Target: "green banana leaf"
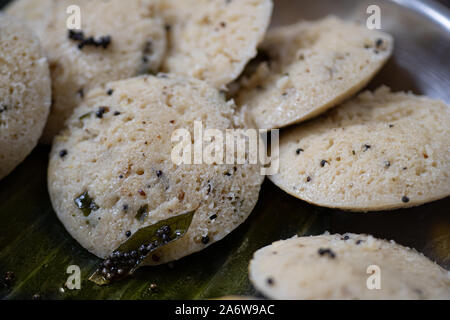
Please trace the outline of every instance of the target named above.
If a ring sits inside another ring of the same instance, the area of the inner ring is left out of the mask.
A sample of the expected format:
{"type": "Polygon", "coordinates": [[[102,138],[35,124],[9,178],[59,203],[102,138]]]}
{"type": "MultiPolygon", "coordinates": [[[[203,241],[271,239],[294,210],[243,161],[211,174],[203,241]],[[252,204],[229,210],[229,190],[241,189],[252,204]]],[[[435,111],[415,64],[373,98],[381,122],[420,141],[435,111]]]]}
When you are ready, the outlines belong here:
{"type": "MultiPolygon", "coordinates": [[[[326,231],[343,233],[347,232],[368,233],[380,238],[392,239],[403,245],[413,247],[446,268],[450,269],[450,198],[415,208],[388,212],[364,214],[343,212],[316,207],[289,196],[268,181],[264,183],[258,204],[248,220],[223,240],[202,251],[168,265],[140,268],[131,277],[101,288],[87,279],[95,271],[100,260],[89,253],[70,237],[56,217],[50,203],[46,185],[46,173],[49,148],[39,147],[8,177],[0,181],[0,299],[30,299],[37,293],[44,299],[198,299],[213,298],[229,295],[259,296],[249,281],[247,269],[249,261],[256,250],[277,240],[299,235],[321,234],[326,231]],[[65,273],[70,265],[80,266],[82,281],[80,290],[70,290],[64,286],[69,274],[65,273]],[[15,280],[11,286],[4,286],[1,281],[7,272],[14,272],[15,280]]],[[[405,53],[412,52],[422,61],[427,55],[421,55],[420,46],[428,53],[430,46],[430,38],[422,36],[429,30],[436,32],[435,23],[431,28],[424,15],[416,16],[408,13],[415,25],[421,25],[420,32],[415,33],[403,25],[394,23],[400,15],[398,4],[383,2],[383,19],[390,20],[395,27],[390,30],[396,37],[397,42],[396,57],[386,67],[386,71],[375,80],[373,86],[384,83],[397,90],[411,90],[420,85],[420,92],[446,94],[445,72],[442,81],[436,81],[441,73],[433,72],[433,78],[427,78],[428,70],[441,70],[441,58],[436,60],[436,49],[422,70],[419,63],[411,63],[412,56],[405,53]],[[409,74],[415,74],[421,81],[412,81],[409,74]],[[408,41],[401,40],[405,33],[410,37],[408,41]]],[[[306,17],[315,17],[334,12],[353,11],[354,2],[331,1],[311,2],[277,0],[277,7],[274,14],[274,24],[297,21],[300,12],[306,17]]],[[[446,42],[437,37],[433,44],[446,42]]],[[[0,9],[9,1],[0,0],[0,9]]],[[[441,50],[444,58],[446,50],[441,50]]]]}
{"type": "Polygon", "coordinates": [[[445,267],[450,267],[450,219],[448,214],[450,203],[449,198],[416,208],[385,213],[364,214],[343,212],[315,207],[289,196],[267,181],[263,185],[259,203],[248,220],[223,240],[202,251],[170,264],[156,267],[145,267],[136,271],[131,277],[104,287],[98,286],[88,280],[101,260],[86,251],[71,238],[53,212],[46,189],[47,148],[40,147],[8,177],[0,182],[0,276],[11,270],[15,275],[15,281],[11,287],[0,286],[0,299],[30,299],[37,293],[43,299],[202,299],[233,295],[258,296],[248,279],[247,267],[254,251],[274,241],[296,235],[320,234],[326,231],[343,233],[347,232],[370,233],[383,238],[393,239],[404,245],[414,247],[445,267]],[[69,276],[66,272],[69,265],[78,265],[81,269],[81,290],[70,290],[64,286],[69,276]]]}

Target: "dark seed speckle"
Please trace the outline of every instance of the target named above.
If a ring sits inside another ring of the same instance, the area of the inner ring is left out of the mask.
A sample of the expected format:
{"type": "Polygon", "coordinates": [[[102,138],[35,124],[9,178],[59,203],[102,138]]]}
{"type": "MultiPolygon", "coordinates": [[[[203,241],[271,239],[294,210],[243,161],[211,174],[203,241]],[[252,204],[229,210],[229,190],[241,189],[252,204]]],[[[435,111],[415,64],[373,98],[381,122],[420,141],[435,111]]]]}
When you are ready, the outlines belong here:
{"type": "Polygon", "coordinates": [[[327,255],[332,259],[333,259],[337,256],[336,255],[331,249],[326,249],[322,248],[318,250],[318,254],[321,256],[327,255]]]}
{"type": "Polygon", "coordinates": [[[210,240],[209,236],[206,236],[202,237],[202,243],[206,245],[207,244],[208,244],[210,240]]]}
{"type": "Polygon", "coordinates": [[[363,145],[362,149],[364,152],[368,151],[371,147],[371,145],[366,144],[364,145],[363,145]]]}

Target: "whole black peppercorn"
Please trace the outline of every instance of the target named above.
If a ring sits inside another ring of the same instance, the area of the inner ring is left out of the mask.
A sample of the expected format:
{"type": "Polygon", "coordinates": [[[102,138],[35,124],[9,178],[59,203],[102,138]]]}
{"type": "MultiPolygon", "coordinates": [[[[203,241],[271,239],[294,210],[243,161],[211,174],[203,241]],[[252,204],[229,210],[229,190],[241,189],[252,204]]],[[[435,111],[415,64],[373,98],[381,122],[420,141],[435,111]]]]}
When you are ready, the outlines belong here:
{"type": "Polygon", "coordinates": [[[64,149],[60,151],[59,154],[60,157],[63,158],[68,154],[68,151],[65,149],[64,149]]]}
{"type": "Polygon", "coordinates": [[[171,229],[170,226],[166,226],[168,225],[161,227],[161,229],[160,229],[162,233],[166,234],[170,233],[171,229]]]}
{"type": "Polygon", "coordinates": [[[107,91],[107,95],[111,96],[114,92],[114,90],[112,89],[108,89],[107,91]]]}
{"type": "Polygon", "coordinates": [[[410,200],[407,196],[403,196],[402,198],[402,202],[404,203],[408,203],[410,200]]]}
{"type": "Polygon", "coordinates": [[[131,231],[127,231],[125,234],[127,238],[128,236],[128,239],[131,235],[131,231]]]}
{"type": "Polygon", "coordinates": [[[162,241],[165,243],[169,241],[170,241],[170,237],[166,234],[163,234],[161,237],[162,241]]]}
{"type": "Polygon", "coordinates": [[[142,255],[142,253],[146,253],[147,251],[147,247],[145,245],[141,245],[138,250],[140,254],[141,253],[142,255]]]}

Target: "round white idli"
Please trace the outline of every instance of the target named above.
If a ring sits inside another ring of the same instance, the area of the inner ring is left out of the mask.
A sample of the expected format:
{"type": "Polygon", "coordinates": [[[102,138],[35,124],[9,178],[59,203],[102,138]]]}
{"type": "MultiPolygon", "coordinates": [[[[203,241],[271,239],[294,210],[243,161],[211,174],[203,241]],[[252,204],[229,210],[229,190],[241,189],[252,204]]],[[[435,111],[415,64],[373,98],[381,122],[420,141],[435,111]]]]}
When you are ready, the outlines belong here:
{"type": "Polygon", "coordinates": [[[263,39],[270,22],[273,5],[272,0],[217,0],[213,1],[207,0],[161,0],[160,9],[167,25],[169,38],[168,49],[168,55],[163,64],[163,71],[171,72],[206,80],[218,88],[222,88],[237,78],[241,73],[248,61],[256,55],[256,48],[263,39]]]}
{"type": "Polygon", "coordinates": [[[108,82],[132,77],[142,73],[157,72],[166,50],[166,35],[163,21],[156,11],[156,0],[131,0],[127,1],[117,0],[102,1],[80,0],[16,0],[5,10],[8,14],[24,20],[38,35],[49,59],[52,81],[53,103],[48,123],[44,132],[43,141],[49,143],[62,127],[76,106],[83,101],[84,94],[94,87],[103,85],[108,82]],[[70,35],[67,24],[71,16],[67,11],[69,7],[74,5],[80,8],[81,29],[70,35]]]}
{"type": "Polygon", "coordinates": [[[6,176],[20,163],[25,159],[37,144],[45,125],[49,113],[51,101],[51,88],[49,67],[38,40],[27,27],[16,20],[0,14],[0,179],[6,176]]]}
{"type": "Polygon", "coordinates": [[[270,30],[260,49],[260,63],[251,75],[243,76],[239,84],[240,90],[236,97],[237,106],[247,106],[258,127],[265,129],[282,128],[314,117],[335,106],[353,95],[365,86],[381,68],[392,54],[393,48],[393,40],[391,36],[379,31],[370,31],[364,26],[340,20],[332,16],[315,22],[301,22],[293,25],[280,27],[270,30]]]}
{"type": "Polygon", "coordinates": [[[95,89],[88,93],[82,105],[76,109],[65,130],[55,138],[50,160],[48,175],[48,187],[54,209],[68,231],[81,245],[99,257],[106,257],[127,239],[127,234],[133,234],[141,228],[189,211],[196,210],[191,226],[184,237],[163,247],[155,255],[159,257],[155,264],[163,263],[177,259],[203,249],[226,236],[248,217],[256,203],[263,178],[258,165],[228,165],[186,164],[176,165],[171,158],[173,144],[170,139],[176,129],[188,129],[193,139],[193,121],[202,121],[204,130],[208,128],[222,130],[234,128],[234,103],[225,101],[220,92],[201,81],[163,75],[143,77],[110,83],[106,88],[95,89]],[[92,209],[85,213],[77,207],[75,200],[84,193],[92,203],[92,209]]]}
{"type": "Polygon", "coordinates": [[[375,239],[371,236],[350,234],[340,235],[326,235],[295,238],[274,243],[257,251],[254,255],[249,267],[250,278],[255,287],[267,297],[275,299],[297,300],[310,299],[316,300],[329,299],[383,299],[450,299],[450,273],[416,251],[388,241],[375,239]],[[377,275],[379,280],[377,284],[377,275]]]}
{"type": "Polygon", "coordinates": [[[376,211],[415,206],[450,196],[450,108],[440,101],[408,93],[393,93],[386,87],[382,87],[374,92],[366,92],[312,121],[289,129],[281,133],[280,142],[280,173],[269,178],[278,186],[295,197],[320,206],[357,211],[376,211]]]}

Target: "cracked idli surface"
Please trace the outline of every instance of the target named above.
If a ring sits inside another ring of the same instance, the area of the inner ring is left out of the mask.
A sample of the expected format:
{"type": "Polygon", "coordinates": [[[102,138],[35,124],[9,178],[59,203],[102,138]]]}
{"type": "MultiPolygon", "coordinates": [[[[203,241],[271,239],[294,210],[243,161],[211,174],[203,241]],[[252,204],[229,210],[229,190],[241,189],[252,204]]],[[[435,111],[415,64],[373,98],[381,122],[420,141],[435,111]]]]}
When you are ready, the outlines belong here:
{"type": "Polygon", "coordinates": [[[192,210],[196,210],[191,226],[184,237],[155,251],[158,260],[150,263],[159,264],[174,260],[203,249],[226,236],[247,218],[256,204],[263,179],[259,165],[195,164],[175,164],[171,157],[173,149],[172,134],[178,129],[187,129],[193,138],[194,121],[202,121],[204,130],[209,129],[225,130],[241,126],[235,122],[234,103],[226,101],[219,91],[202,81],[161,74],[157,77],[146,76],[110,83],[104,88],[97,88],[87,94],[84,101],[75,111],[64,130],[55,139],[50,158],[48,174],[48,187],[54,209],[68,231],[82,246],[99,257],[106,257],[127,239],[127,233],[132,234],[142,228],[192,210]],[[80,196],[89,203],[80,210],[79,204],[80,196]]]}
{"type": "Polygon", "coordinates": [[[50,108],[51,100],[51,90],[49,66],[41,48],[39,41],[26,26],[16,20],[0,14],[0,179],[6,176],[20,163],[24,160],[37,144],[46,123],[50,108]]]}

